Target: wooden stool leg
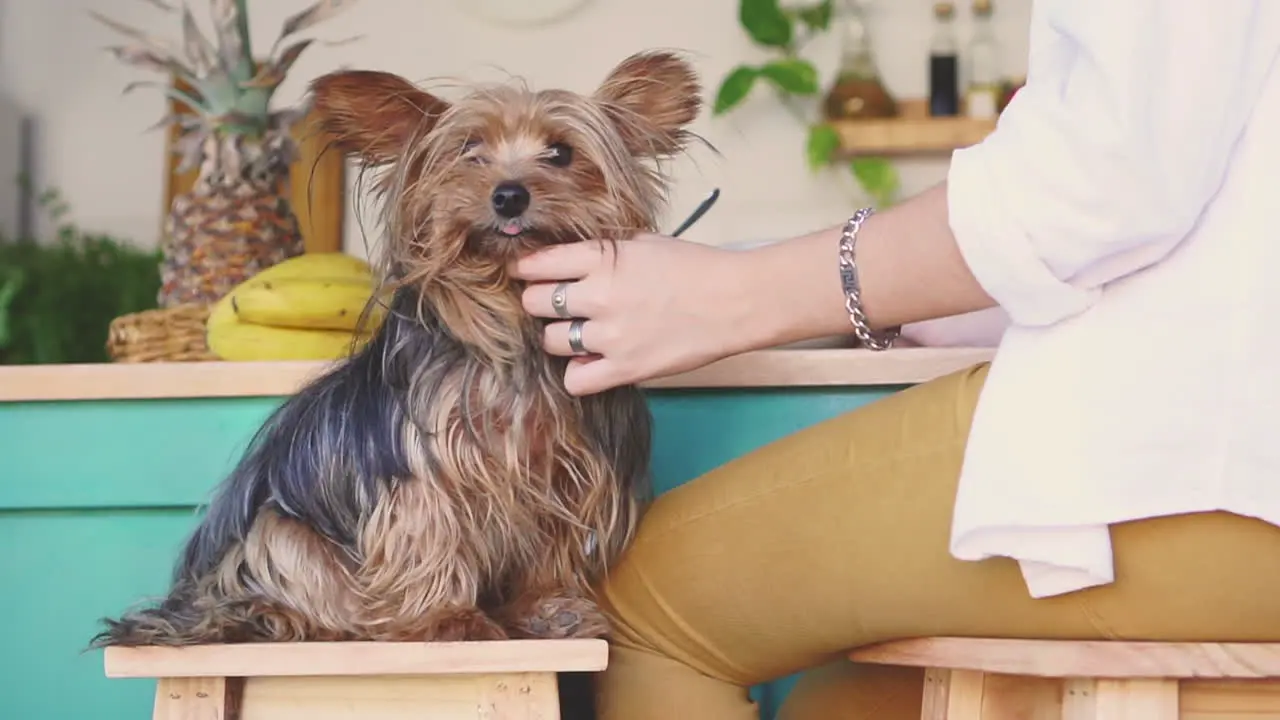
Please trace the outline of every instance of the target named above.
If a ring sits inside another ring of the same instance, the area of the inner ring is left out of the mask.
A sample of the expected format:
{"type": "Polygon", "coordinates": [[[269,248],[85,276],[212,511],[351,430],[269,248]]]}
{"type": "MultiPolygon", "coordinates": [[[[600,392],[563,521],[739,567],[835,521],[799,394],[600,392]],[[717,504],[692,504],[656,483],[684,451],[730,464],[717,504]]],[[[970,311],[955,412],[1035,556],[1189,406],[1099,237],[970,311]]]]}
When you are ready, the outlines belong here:
{"type": "Polygon", "coordinates": [[[490,678],[484,692],[479,717],[485,720],[560,720],[560,710],[557,680],[555,673],[526,673],[507,676],[497,676],[490,678]]]}
{"type": "Polygon", "coordinates": [[[1096,716],[1096,681],[1088,678],[1068,678],[1063,681],[1062,720],[1093,720],[1096,716]]]}
{"type": "Polygon", "coordinates": [[[1174,680],[1150,679],[1058,679],[954,670],[930,669],[926,671],[921,720],[1008,720],[1031,718],[1040,720],[1179,720],[1178,682],[1174,680]]]}
{"type": "Polygon", "coordinates": [[[153,720],[237,720],[239,715],[240,693],[243,682],[237,678],[203,677],[158,678],[153,714],[153,720]]]}
{"type": "MultiPolygon", "coordinates": [[[[448,674],[432,676],[275,676],[247,678],[236,707],[236,714],[177,714],[162,716],[165,720],[349,720],[560,720],[559,696],[555,672],[498,674],[448,674]]],[[[199,711],[209,712],[207,705],[199,711]]]]}
{"type": "Polygon", "coordinates": [[[1069,679],[1064,683],[1063,720],[1179,720],[1178,680],[1168,679],[1069,679]]]}
{"type": "Polygon", "coordinates": [[[930,668],[925,671],[924,692],[922,703],[922,720],[946,720],[950,690],[951,671],[937,668],[930,668]]]}
{"type": "Polygon", "coordinates": [[[985,674],[977,671],[949,670],[938,668],[928,668],[925,674],[924,697],[923,695],[921,720],[982,720],[982,715],[985,674]]]}
{"type": "Polygon", "coordinates": [[[986,678],[986,672],[953,669],[950,673],[947,702],[945,708],[946,713],[942,718],[946,720],[982,720],[986,678]]]}

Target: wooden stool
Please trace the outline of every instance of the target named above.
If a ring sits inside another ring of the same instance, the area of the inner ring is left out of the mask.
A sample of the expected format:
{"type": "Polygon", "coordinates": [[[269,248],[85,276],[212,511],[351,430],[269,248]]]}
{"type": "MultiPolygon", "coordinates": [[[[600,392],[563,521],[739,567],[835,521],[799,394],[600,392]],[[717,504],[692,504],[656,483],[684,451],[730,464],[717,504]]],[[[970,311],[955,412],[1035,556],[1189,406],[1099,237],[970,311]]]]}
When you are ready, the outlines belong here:
{"type": "Polygon", "coordinates": [[[923,638],[864,647],[850,654],[852,660],[863,663],[926,668],[922,720],[1280,720],[1280,644],[1252,643],[1184,643],[923,638]]]}
{"type": "Polygon", "coordinates": [[[605,640],[516,640],[508,641],[443,643],[380,643],[372,642],[208,645],[178,648],[160,647],[106,648],[104,663],[108,678],[158,678],[153,720],[463,720],[557,720],[560,716],[556,674],[560,672],[594,672],[606,668],[608,651],[605,640]]]}

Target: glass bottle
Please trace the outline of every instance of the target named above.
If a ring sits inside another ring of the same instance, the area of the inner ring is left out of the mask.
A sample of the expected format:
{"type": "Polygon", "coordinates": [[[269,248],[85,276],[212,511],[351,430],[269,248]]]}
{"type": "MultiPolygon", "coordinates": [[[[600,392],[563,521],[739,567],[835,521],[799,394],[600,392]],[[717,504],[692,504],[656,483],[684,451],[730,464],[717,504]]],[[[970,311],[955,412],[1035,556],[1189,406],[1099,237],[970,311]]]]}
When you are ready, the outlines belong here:
{"type": "Polygon", "coordinates": [[[967,48],[968,81],[966,86],[965,107],[966,115],[975,118],[990,119],[996,117],[999,111],[1002,79],[1000,65],[999,49],[992,26],[991,18],[993,9],[991,0],[973,0],[972,8],[973,20],[972,35],[967,48]]]}
{"type": "Polygon", "coordinates": [[[929,47],[929,111],[931,116],[957,116],[960,111],[958,50],[959,46],[954,26],[954,4],[950,2],[937,2],[934,6],[934,30],[929,47]]]}
{"type": "Polygon", "coordinates": [[[840,37],[840,59],[834,79],[825,96],[823,105],[825,117],[830,120],[859,119],[891,117],[897,114],[897,104],[883,84],[871,45],[869,29],[861,0],[843,0],[838,18],[840,37]]]}

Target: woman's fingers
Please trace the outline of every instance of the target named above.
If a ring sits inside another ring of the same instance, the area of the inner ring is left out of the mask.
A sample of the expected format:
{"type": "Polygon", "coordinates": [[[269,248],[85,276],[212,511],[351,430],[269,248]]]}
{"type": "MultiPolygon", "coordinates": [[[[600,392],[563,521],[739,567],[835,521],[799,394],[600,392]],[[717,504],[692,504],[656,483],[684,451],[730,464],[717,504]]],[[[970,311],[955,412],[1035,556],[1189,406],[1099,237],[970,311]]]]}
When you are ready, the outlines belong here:
{"type": "Polygon", "coordinates": [[[575,351],[570,342],[573,322],[560,322],[548,324],[544,338],[544,348],[549,354],[570,357],[564,376],[565,389],[572,395],[580,396],[593,394],[635,381],[627,372],[626,365],[608,356],[607,343],[602,340],[609,332],[609,326],[596,321],[582,321],[580,329],[579,342],[585,352],[575,351]]]}
{"type": "Polygon", "coordinates": [[[532,282],[540,282],[560,280],[576,280],[584,277],[612,257],[613,249],[609,244],[596,241],[583,241],[552,246],[540,249],[522,257],[512,263],[509,270],[514,277],[532,282]]]}
{"type": "Polygon", "coordinates": [[[732,351],[741,316],[734,295],[743,292],[732,268],[737,266],[734,254],[692,243],[641,234],[632,240],[615,244],[593,240],[545,248],[515,261],[509,266],[512,277],[528,282],[520,302],[529,315],[546,320],[542,341],[544,351],[553,356],[569,359],[564,376],[565,388],[574,395],[584,395],[698,366],[732,351]],[[682,322],[672,325],[671,317],[680,317],[682,322]]]}
{"type": "Polygon", "coordinates": [[[543,346],[545,351],[551,354],[561,356],[595,356],[603,354],[605,351],[600,322],[579,320],[548,323],[544,330],[543,346]],[[576,350],[571,341],[575,321],[580,325],[577,335],[579,346],[576,350]]]}
{"type": "Polygon", "coordinates": [[[564,377],[566,391],[575,396],[583,396],[598,393],[633,381],[616,362],[606,357],[593,357],[591,358],[575,358],[570,361],[564,377]]]}
{"type": "Polygon", "coordinates": [[[540,282],[528,285],[522,293],[522,305],[526,312],[536,317],[554,319],[558,318],[591,317],[602,309],[599,294],[595,283],[579,281],[540,282]]]}

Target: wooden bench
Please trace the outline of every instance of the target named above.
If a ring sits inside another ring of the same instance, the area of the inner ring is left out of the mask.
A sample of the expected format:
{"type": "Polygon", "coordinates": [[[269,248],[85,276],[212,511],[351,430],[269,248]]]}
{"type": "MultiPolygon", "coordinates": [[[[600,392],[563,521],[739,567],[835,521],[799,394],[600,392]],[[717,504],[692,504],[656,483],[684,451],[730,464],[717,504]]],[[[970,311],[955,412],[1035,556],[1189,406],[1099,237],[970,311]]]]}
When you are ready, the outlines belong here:
{"type": "Polygon", "coordinates": [[[607,666],[608,649],[605,640],[516,640],[508,641],[444,643],[323,643],[214,645],[173,648],[166,647],[106,648],[104,661],[106,676],[114,678],[157,678],[153,720],[463,720],[555,720],[561,716],[556,673],[601,671],[607,666]]]}
{"type": "Polygon", "coordinates": [[[1254,643],[1188,643],[1016,640],[969,638],[923,638],[864,647],[849,655],[856,662],[926,668],[921,720],[1280,720],[1280,644],[1254,643]]]}

